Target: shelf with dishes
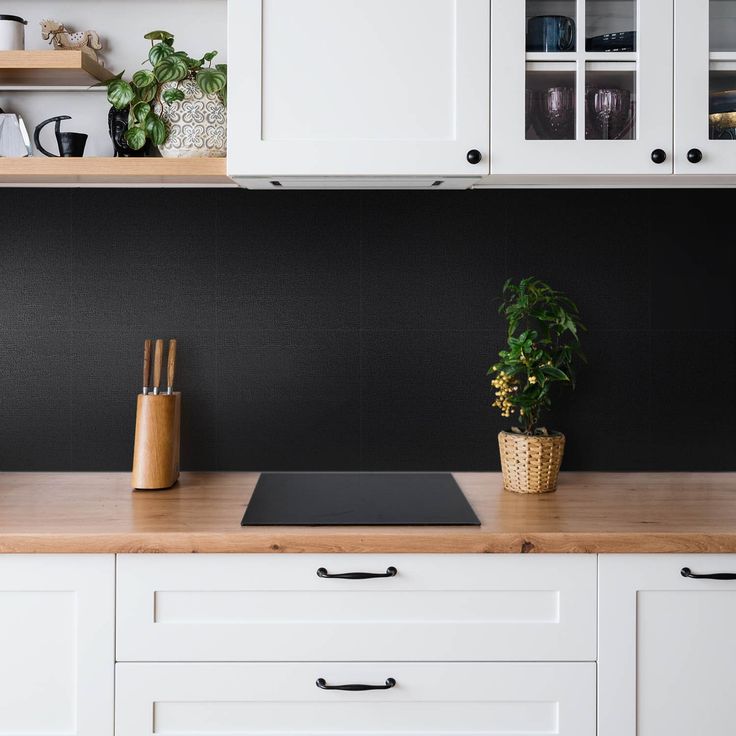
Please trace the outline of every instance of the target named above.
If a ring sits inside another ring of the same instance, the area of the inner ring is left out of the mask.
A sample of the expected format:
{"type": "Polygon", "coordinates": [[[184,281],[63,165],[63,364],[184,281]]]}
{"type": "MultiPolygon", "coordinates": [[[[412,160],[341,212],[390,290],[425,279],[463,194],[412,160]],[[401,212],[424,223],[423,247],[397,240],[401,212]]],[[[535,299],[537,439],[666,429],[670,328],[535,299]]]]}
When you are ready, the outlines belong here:
{"type": "Polygon", "coordinates": [[[638,58],[637,52],[620,52],[616,53],[600,52],[526,52],[526,62],[548,62],[552,63],[571,62],[575,62],[581,59],[587,62],[598,62],[608,64],[618,64],[624,62],[636,62],[638,58]]]}

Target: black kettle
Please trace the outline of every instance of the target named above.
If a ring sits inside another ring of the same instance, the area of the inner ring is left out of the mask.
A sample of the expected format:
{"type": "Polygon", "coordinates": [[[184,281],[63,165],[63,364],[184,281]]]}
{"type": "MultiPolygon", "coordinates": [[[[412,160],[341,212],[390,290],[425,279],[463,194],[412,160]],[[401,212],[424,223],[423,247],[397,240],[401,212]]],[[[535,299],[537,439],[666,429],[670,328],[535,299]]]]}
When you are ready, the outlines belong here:
{"type": "Polygon", "coordinates": [[[38,150],[47,157],[82,157],[83,155],[88,135],[83,133],[69,132],[61,132],[60,127],[61,121],[71,119],[69,115],[64,115],[51,118],[46,120],[37,126],[34,133],[34,142],[38,150]],[[49,152],[42,147],[40,143],[40,132],[46,125],[55,121],[55,134],[59,151],[58,155],[49,152]]]}

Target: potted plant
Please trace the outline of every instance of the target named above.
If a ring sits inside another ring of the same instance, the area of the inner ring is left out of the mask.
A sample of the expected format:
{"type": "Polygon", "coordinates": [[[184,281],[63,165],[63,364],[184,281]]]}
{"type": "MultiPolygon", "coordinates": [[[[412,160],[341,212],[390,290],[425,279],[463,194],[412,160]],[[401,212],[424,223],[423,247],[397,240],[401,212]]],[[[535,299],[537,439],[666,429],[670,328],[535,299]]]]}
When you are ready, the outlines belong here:
{"type": "Polygon", "coordinates": [[[504,284],[502,303],[499,310],[507,322],[507,347],[499,352],[499,360],[488,370],[495,395],[493,404],[506,419],[516,414],[519,426],[499,433],[498,437],[504,485],[505,490],[521,493],[542,493],[555,491],[565,443],[564,434],[551,432],[540,424],[542,414],[551,408],[552,390],[558,383],[575,388],[574,364],[577,358],[584,359],[580,349],[579,333],[585,329],[580,322],[577,307],[571,300],[542,281],[530,277],[515,283],[509,280],[504,284]]]}
{"type": "Polygon", "coordinates": [[[225,157],[226,151],[227,64],[212,64],[218,51],[210,51],[200,58],[191,57],[187,52],[174,50],[174,35],[166,31],[159,30],[148,33],[143,37],[152,43],[145,63],[150,67],[134,73],[130,82],[122,79],[124,72],[103,83],[107,88],[107,98],[115,110],[127,113],[127,130],[123,133],[125,142],[132,151],[140,151],[150,144],[157,147],[164,157],[225,157]]]}

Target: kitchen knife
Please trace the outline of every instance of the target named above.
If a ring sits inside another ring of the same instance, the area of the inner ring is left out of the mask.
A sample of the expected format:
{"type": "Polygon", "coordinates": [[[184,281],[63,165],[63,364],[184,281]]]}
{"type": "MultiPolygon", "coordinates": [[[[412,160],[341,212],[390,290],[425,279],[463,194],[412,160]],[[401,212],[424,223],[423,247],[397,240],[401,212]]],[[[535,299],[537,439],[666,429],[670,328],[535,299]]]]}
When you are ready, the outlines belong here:
{"type": "Polygon", "coordinates": [[[142,391],[143,395],[147,395],[149,392],[150,364],[151,364],[151,348],[152,340],[147,338],[144,342],[144,351],[143,374],[143,387],[142,391]]]}
{"type": "Polygon", "coordinates": [[[167,395],[173,395],[173,388],[175,372],[176,356],[176,347],[177,343],[176,339],[169,339],[167,373],[167,395]]]}
{"type": "Polygon", "coordinates": [[[163,353],[163,339],[157,339],[155,343],[154,362],[154,368],[153,391],[154,395],[158,395],[160,391],[162,369],[163,353]]]}

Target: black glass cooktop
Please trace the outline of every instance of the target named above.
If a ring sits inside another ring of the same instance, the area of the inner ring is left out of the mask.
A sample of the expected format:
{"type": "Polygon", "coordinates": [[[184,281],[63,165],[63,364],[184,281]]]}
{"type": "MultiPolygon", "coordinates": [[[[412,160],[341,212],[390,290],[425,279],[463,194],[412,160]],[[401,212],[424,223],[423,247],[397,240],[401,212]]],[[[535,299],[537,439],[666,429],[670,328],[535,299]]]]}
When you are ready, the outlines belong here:
{"type": "Polygon", "coordinates": [[[247,525],[479,525],[479,520],[450,473],[264,473],[260,477],[241,523],[247,525]]]}

